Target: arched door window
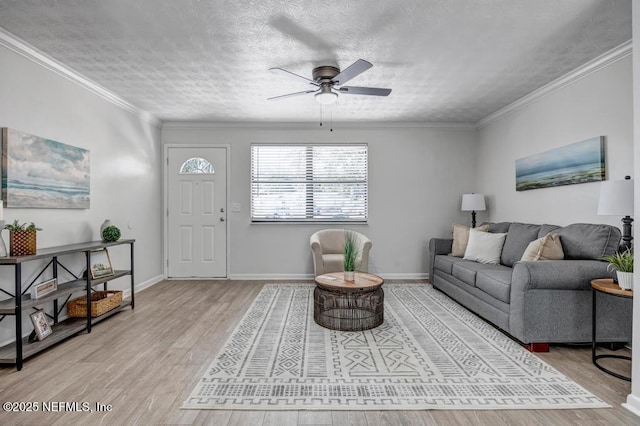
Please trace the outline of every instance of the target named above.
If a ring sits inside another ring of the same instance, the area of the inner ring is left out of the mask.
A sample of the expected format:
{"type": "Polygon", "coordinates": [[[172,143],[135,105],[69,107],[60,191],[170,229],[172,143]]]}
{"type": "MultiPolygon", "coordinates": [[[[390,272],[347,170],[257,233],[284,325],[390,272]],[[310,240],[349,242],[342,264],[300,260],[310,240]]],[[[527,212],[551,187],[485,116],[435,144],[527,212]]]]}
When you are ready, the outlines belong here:
{"type": "Polygon", "coordinates": [[[198,157],[189,159],[183,163],[180,169],[180,174],[196,174],[200,173],[205,174],[213,174],[215,173],[213,165],[205,159],[198,157]]]}

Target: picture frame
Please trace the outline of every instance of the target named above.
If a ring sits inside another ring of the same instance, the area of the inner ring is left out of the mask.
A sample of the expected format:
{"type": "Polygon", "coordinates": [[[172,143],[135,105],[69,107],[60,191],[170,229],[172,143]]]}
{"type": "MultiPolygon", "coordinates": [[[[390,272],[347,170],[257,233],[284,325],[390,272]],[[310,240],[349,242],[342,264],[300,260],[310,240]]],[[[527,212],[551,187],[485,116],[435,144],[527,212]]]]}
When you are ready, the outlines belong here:
{"type": "Polygon", "coordinates": [[[101,248],[103,249],[92,250],[90,254],[90,273],[92,279],[96,279],[111,276],[115,274],[107,248],[101,248]]]}
{"type": "Polygon", "coordinates": [[[69,145],[43,137],[30,134],[12,128],[0,127],[2,161],[0,172],[2,179],[2,197],[5,207],[27,208],[90,209],[90,150],[69,145]]]}
{"type": "Polygon", "coordinates": [[[517,159],[515,163],[516,181],[516,191],[520,191],[585,183],[605,180],[606,176],[605,149],[605,136],[599,136],[579,142],[552,149],[541,153],[517,159]]]}
{"type": "Polygon", "coordinates": [[[38,284],[33,285],[30,290],[30,299],[36,299],[40,298],[57,290],[57,278],[51,279],[38,284]]]}
{"type": "Polygon", "coordinates": [[[46,314],[43,310],[39,310],[29,315],[34,328],[34,331],[39,341],[43,340],[53,332],[51,327],[48,322],[46,314]]]}

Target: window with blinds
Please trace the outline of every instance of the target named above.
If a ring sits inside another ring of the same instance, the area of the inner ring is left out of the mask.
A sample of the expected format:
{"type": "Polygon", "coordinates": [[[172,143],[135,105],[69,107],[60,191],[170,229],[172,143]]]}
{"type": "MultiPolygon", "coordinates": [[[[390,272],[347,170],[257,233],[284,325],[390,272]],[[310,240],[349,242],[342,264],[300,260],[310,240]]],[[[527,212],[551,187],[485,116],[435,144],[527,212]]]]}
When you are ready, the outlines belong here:
{"type": "Polygon", "coordinates": [[[278,145],[274,144],[251,144],[251,217],[253,222],[366,222],[368,210],[368,150],[366,144],[347,144],[337,145],[319,144],[315,145],[299,144],[278,145]]]}

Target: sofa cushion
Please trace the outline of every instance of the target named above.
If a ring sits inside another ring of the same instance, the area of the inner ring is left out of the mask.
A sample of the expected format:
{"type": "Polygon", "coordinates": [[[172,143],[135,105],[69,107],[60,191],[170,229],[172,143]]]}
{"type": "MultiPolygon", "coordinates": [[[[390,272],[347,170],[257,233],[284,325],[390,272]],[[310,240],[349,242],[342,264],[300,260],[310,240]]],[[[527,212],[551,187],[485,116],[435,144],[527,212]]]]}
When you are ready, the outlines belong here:
{"type": "MultiPolygon", "coordinates": [[[[489,227],[489,232],[496,233],[507,233],[512,222],[500,222],[498,223],[486,223],[489,227]]],[[[483,225],[485,225],[486,224],[484,222],[483,225]]]]}
{"type": "Polygon", "coordinates": [[[502,252],[501,259],[501,264],[512,267],[515,262],[520,261],[525,251],[530,243],[538,238],[538,234],[540,229],[540,225],[527,224],[521,223],[512,223],[509,228],[502,252]]]}
{"type": "Polygon", "coordinates": [[[621,237],[621,233],[619,229],[611,225],[597,224],[572,224],[555,231],[561,238],[565,259],[572,260],[602,260],[603,256],[615,253],[618,247],[621,237]]]}
{"type": "Polygon", "coordinates": [[[487,271],[506,271],[510,274],[513,269],[497,264],[483,264],[476,262],[456,258],[457,261],[452,264],[452,275],[461,281],[471,286],[476,286],[477,276],[479,273],[487,271]]]}
{"type": "Polygon", "coordinates": [[[544,225],[540,225],[540,229],[537,238],[541,238],[545,236],[550,233],[554,232],[562,227],[559,227],[561,226],[546,224],[542,224],[544,225]]]}
{"type": "Polygon", "coordinates": [[[465,252],[464,259],[489,264],[498,264],[500,261],[500,257],[504,243],[507,234],[501,233],[494,233],[478,231],[471,228],[469,236],[469,241],[465,252]]]}
{"type": "MultiPolygon", "coordinates": [[[[470,228],[463,225],[453,224],[453,240],[452,247],[451,256],[459,257],[463,257],[468,243],[469,235],[470,228]]],[[[476,229],[480,231],[488,231],[488,225],[484,225],[477,228],[476,229]]]]}
{"type": "Polygon", "coordinates": [[[434,266],[434,270],[442,271],[450,275],[452,274],[452,269],[454,261],[454,256],[449,256],[439,255],[435,257],[434,266]]]}
{"type": "Polygon", "coordinates": [[[528,246],[520,260],[525,261],[554,260],[564,260],[564,253],[559,235],[554,233],[550,233],[539,239],[532,241],[528,246]]]}
{"type": "Polygon", "coordinates": [[[476,287],[482,290],[486,293],[505,303],[509,303],[510,301],[511,278],[512,272],[511,268],[504,267],[504,269],[495,269],[478,271],[476,279],[476,287]]]}

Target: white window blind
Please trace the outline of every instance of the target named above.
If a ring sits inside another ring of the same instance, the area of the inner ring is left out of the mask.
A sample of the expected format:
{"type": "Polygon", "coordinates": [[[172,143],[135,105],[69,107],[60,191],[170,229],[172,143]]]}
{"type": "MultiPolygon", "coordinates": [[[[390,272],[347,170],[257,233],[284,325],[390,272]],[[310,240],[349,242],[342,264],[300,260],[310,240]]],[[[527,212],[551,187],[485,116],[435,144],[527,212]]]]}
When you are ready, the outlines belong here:
{"type": "Polygon", "coordinates": [[[252,144],[251,149],[251,217],[254,222],[303,221],[320,222],[333,221],[342,222],[347,221],[366,222],[368,207],[368,155],[367,144],[317,145],[289,144],[285,145],[265,144],[252,144]]]}

